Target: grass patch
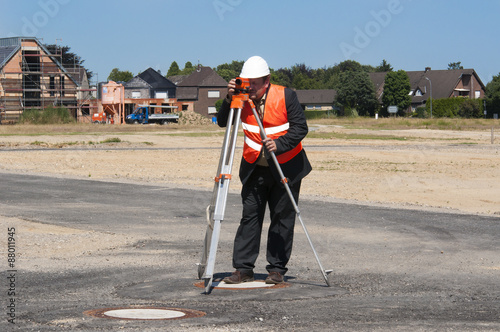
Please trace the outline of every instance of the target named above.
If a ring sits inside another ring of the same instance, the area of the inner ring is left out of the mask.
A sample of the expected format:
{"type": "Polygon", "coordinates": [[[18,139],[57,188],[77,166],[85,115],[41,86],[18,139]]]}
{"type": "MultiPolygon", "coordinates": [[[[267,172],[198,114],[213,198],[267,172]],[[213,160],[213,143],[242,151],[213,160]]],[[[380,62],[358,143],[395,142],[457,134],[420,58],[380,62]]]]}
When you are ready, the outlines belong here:
{"type": "MultiPolygon", "coordinates": [[[[94,145],[112,143],[118,143],[125,142],[118,138],[109,138],[99,142],[89,141],[88,142],[80,141],[63,142],[59,143],[50,143],[36,140],[36,141],[30,143],[30,145],[41,146],[39,147],[61,148],[71,146],[83,145],[81,146],[90,145],[94,145]]],[[[154,143],[150,143],[151,146],[154,143]]]]}
{"type": "Polygon", "coordinates": [[[98,143],[101,143],[99,144],[114,143],[119,143],[123,141],[120,138],[116,137],[114,138],[109,138],[104,140],[98,143]]]}
{"type": "Polygon", "coordinates": [[[424,129],[447,130],[470,131],[476,131],[491,130],[491,126],[500,126],[500,120],[490,119],[477,119],[445,118],[422,119],[416,118],[403,118],[399,117],[385,118],[381,118],[377,119],[364,117],[350,118],[341,118],[321,119],[316,119],[308,121],[309,125],[315,124],[326,125],[337,125],[352,129],[392,130],[409,129],[424,129]]]}

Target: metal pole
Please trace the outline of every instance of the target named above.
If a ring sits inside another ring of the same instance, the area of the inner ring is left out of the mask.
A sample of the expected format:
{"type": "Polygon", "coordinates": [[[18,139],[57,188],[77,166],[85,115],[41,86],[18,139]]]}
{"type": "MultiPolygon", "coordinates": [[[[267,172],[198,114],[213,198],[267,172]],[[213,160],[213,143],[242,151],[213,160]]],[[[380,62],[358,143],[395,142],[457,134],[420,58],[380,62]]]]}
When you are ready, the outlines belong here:
{"type": "Polygon", "coordinates": [[[432,84],[431,80],[427,77],[424,78],[429,81],[430,85],[430,116],[432,119],[432,84]]]}

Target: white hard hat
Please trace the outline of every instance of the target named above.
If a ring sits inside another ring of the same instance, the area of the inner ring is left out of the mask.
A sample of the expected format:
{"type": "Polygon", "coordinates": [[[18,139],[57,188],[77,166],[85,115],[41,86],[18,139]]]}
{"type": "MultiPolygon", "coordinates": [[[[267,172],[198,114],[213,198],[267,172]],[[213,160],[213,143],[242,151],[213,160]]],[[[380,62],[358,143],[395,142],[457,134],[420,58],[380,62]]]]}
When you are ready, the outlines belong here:
{"type": "Polygon", "coordinates": [[[269,75],[270,71],[267,63],[262,57],[258,56],[252,56],[245,62],[240,73],[240,77],[250,79],[263,77],[269,75]]]}

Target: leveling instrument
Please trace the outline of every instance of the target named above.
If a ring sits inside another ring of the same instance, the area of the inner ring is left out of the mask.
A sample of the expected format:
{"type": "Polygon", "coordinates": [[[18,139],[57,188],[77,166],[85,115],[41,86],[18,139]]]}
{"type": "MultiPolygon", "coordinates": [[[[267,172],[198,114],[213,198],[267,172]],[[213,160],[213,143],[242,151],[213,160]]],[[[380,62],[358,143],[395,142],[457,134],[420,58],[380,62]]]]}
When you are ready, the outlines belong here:
{"type": "MultiPolygon", "coordinates": [[[[221,223],[223,219],[226,205],[236,144],[241,112],[245,103],[250,106],[259,126],[261,137],[263,140],[267,138],[264,128],[256,110],[254,103],[249,97],[249,89],[250,85],[248,79],[237,78],[235,92],[232,97],[225,135],[214,186],[211,204],[207,208],[207,228],[201,262],[197,264],[198,266],[198,278],[204,280],[205,292],[207,294],[211,292],[214,270],[216,253],[218,245],[221,223]]],[[[309,235],[306,227],[301,217],[299,208],[289,187],[288,180],[283,173],[274,152],[269,153],[277,169],[283,184],[294,207],[297,216],[303,228],[304,232],[313,251],[315,257],[327,286],[330,286],[328,276],[333,270],[324,270],[309,235]]]]}

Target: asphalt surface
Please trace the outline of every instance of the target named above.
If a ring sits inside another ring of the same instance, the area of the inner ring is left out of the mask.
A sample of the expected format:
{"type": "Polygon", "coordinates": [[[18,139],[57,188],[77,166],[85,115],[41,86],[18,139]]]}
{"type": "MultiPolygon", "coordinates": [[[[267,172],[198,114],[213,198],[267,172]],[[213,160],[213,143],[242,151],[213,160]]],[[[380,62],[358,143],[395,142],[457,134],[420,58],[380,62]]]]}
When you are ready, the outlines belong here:
{"type": "MultiPolygon", "coordinates": [[[[205,212],[211,192],[161,186],[0,173],[0,219],[16,218],[33,222],[134,238],[133,243],[102,250],[90,258],[77,254],[69,260],[50,256],[51,266],[39,269],[23,269],[22,260],[15,267],[15,297],[6,295],[10,285],[7,253],[3,252],[2,300],[5,313],[0,323],[0,330],[41,331],[278,331],[282,330],[305,331],[500,331],[500,218],[484,216],[393,208],[302,199],[298,205],[324,268],[334,270],[330,277],[331,287],[326,287],[309,245],[297,222],[293,256],[289,268],[287,287],[272,289],[233,290],[215,289],[207,296],[197,285],[196,263],[200,260],[206,225],[205,212]],[[201,310],[205,316],[173,320],[124,320],[92,317],[84,313],[88,310],[119,307],[132,308],[141,306],[201,310]],[[9,323],[9,300],[15,298],[15,324],[9,323]],[[88,264],[91,259],[109,264],[88,264]]],[[[230,195],[222,228],[216,267],[216,279],[231,272],[231,248],[241,209],[238,195],[230,195]]],[[[265,260],[261,251],[256,270],[260,279],[265,277],[265,260]]],[[[22,233],[17,233],[16,253],[23,254],[22,233]]],[[[8,230],[4,229],[2,246],[7,249],[8,230]]]]}

